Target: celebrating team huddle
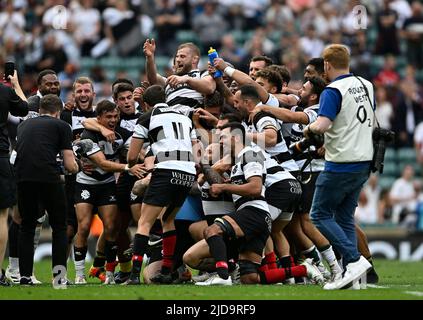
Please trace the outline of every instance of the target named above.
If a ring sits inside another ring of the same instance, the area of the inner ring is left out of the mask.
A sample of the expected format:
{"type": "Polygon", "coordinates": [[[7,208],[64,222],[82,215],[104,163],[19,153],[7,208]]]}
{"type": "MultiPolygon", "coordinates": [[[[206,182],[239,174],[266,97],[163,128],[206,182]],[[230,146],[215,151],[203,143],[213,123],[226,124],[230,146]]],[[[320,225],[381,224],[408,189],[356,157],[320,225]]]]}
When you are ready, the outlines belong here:
{"type": "MultiPolygon", "coordinates": [[[[103,100],[93,105],[95,94],[92,80],[80,76],[73,85],[74,104],[65,103],[59,118],[72,128],[66,134],[72,141],[73,159],[64,159],[63,152],[71,147],[63,141],[55,166],[62,166],[66,194],[50,201],[63,201],[63,226],[55,226],[62,236],[53,236],[53,263],[66,265],[65,257],[73,254],[76,274],[74,285],[85,285],[87,276],[95,277],[105,284],[135,285],[152,283],[167,284],[189,282],[201,286],[243,284],[318,284],[326,289],[365,288],[366,282],[377,282],[365,236],[353,219],[359,191],[367,179],[372,156],[371,127],[367,128],[345,107],[352,102],[350,87],[362,86],[372,94],[362,103],[369,124],[373,122],[373,89],[370,83],[349,73],[349,53],[343,45],[329,45],[323,53],[323,57],[309,60],[300,91],[289,88],[290,74],[284,66],[275,65],[266,56],[255,56],[250,63],[250,74],[243,73],[219,58],[214,58],[204,73],[199,70],[200,51],[193,43],[179,45],[173,61],[173,75],[166,78],[157,73],[154,58],[156,47],[155,41],[148,39],[143,46],[148,81],[136,88],[128,79],[117,79],[112,85],[113,101],[103,100]],[[93,264],[89,270],[85,270],[91,220],[97,212],[103,223],[103,231],[98,240],[93,264]],[[337,194],[329,182],[338,174],[351,183],[337,194]],[[370,131],[370,143],[351,146],[370,131]],[[133,238],[128,230],[134,222],[137,226],[133,238]],[[358,172],[362,179],[347,178],[358,172]]],[[[29,285],[37,283],[32,269],[37,219],[44,216],[51,206],[40,206],[33,215],[16,211],[16,216],[33,219],[29,222],[14,218],[15,233],[24,227],[27,239],[34,239],[26,250],[21,242],[18,250],[10,250],[10,263],[5,275],[11,282],[29,285]]],[[[32,116],[55,115],[60,111],[44,106],[49,103],[57,104],[57,93],[46,83],[58,81],[55,72],[47,70],[39,75],[39,105],[31,108],[32,116]]],[[[21,117],[18,129],[16,166],[19,171],[24,165],[21,129],[29,119],[21,117]]],[[[25,190],[19,187],[27,180],[18,181],[19,209],[24,208],[25,190]]],[[[10,248],[18,246],[11,237],[10,248]]],[[[63,284],[72,283],[65,278],[63,284]]]]}

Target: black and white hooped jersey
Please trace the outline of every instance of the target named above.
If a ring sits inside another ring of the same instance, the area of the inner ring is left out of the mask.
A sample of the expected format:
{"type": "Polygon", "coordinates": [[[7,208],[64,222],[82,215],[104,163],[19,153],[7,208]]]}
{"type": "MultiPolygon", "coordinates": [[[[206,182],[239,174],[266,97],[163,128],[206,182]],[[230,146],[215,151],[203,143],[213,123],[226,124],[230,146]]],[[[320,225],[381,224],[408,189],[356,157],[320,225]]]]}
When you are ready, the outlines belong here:
{"type": "Polygon", "coordinates": [[[183,171],[192,174],[196,174],[195,165],[192,152],[192,140],[196,140],[196,134],[192,120],[183,114],[178,112],[175,107],[171,107],[163,103],[156,105],[153,109],[141,116],[138,121],[132,138],[138,139],[149,140],[152,152],[155,157],[155,168],[183,171]]]}
{"type": "Polygon", "coordinates": [[[118,126],[127,130],[131,132],[134,132],[135,128],[136,125],[138,120],[141,115],[141,113],[136,113],[129,115],[122,112],[120,112],[120,117],[119,119],[118,126]]]}
{"type": "MultiPolygon", "coordinates": [[[[303,132],[305,125],[294,123],[290,123],[285,127],[286,131],[286,136],[283,136],[288,146],[299,141],[304,138],[303,132]]],[[[309,121],[308,123],[310,124],[316,121],[318,116],[319,104],[317,104],[303,109],[295,106],[291,108],[291,111],[296,112],[301,111],[305,113],[308,117],[309,121]]],[[[324,167],[324,159],[313,159],[310,164],[302,171],[309,172],[311,168],[313,172],[323,171],[324,167]]],[[[298,160],[296,162],[299,168],[302,168],[306,160],[298,160]]],[[[310,150],[316,150],[314,146],[310,146],[310,150]]]]}
{"type": "Polygon", "coordinates": [[[107,172],[96,166],[89,158],[91,156],[98,152],[102,152],[107,160],[111,161],[115,161],[119,159],[121,153],[125,147],[125,141],[129,139],[130,135],[129,131],[127,131],[121,128],[117,127],[115,131],[116,140],[112,143],[107,141],[100,133],[89,130],[84,130],[81,135],[81,139],[90,139],[93,143],[92,149],[86,152],[83,157],[93,164],[94,168],[93,172],[87,173],[81,170],[77,175],[76,180],[78,183],[96,185],[109,183],[115,181],[115,176],[114,172],[107,172]]]}
{"type": "MultiPolygon", "coordinates": [[[[261,177],[265,182],[266,172],[264,164],[264,155],[260,152],[255,152],[251,146],[247,146],[238,154],[234,165],[231,170],[231,183],[239,185],[246,184],[249,178],[256,176],[261,177]]],[[[268,204],[265,199],[265,188],[263,183],[260,197],[251,197],[241,196],[237,194],[232,194],[232,198],[236,209],[236,211],[248,206],[257,208],[269,212],[268,204]]]]}
{"type": "Polygon", "coordinates": [[[80,134],[84,131],[83,121],[89,118],[95,118],[97,115],[95,111],[94,110],[86,111],[78,109],[76,109],[72,111],[66,109],[62,111],[60,115],[60,119],[66,122],[71,126],[73,134],[73,140],[77,139],[80,134]]]}
{"type": "MultiPolygon", "coordinates": [[[[208,216],[215,215],[223,215],[230,214],[235,212],[235,207],[231,195],[225,192],[220,194],[216,197],[212,197],[209,192],[210,190],[210,185],[206,180],[203,185],[199,187],[201,194],[202,204],[204,215],[208,216]]],[[[224,178],[229,178],[229,174],[224,174],[224,178]]]]}
{"type": "Polygon", "coordinates": [[[292,171],[297,171],[298,167],[293,159],[282,136],[281,126],[282,122],[274,117],[270,114],[265,112],[260,112],[255,115],[252,125],[246,125],[247,129],[247,132],[255,133],[261,133],[270,128],[276,131],[277,135],[277,141],[276,145],[271,147],[261,146],[260,147],[273,157],[280,163],[285,170],[292,171]]]}
{"type": "Polygon", "coordinates": [[[265,159],[264,163],[266,170],[266,176],[264,182],[265,188],[268,188],[274,184],[281,181],[288,179],[295,179],[293,175],[288,171],[283,168],[282,164],[278,163],[274,158],[270,156],[270,154],[263,150],[259,146],[255,145],[252,147],[254,151],[263,153],[265,159]]]}
{"type": "MultiPolygon", "coordinates": [[[[204,99],[202,94],[195,90],[191,88],[188,84],[184,83],[185,84],[181,84],[174,88],[166,84],[165,90],[166,98],[166,103],[170,106],[187,106],[193,108],[197,108],[202,106],[204,99]]],[[[201,73],[198,69],[190,71],[185,75],[196,79],[200,79],[209,74],[206,72],[201,73]]]]}

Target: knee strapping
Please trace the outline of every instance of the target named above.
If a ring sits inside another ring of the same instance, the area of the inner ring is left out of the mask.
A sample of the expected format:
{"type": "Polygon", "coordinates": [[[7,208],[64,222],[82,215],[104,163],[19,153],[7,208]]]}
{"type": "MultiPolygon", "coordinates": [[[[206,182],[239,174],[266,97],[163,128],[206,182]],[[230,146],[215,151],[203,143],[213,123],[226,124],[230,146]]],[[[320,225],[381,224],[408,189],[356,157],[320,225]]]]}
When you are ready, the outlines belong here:
{"type": "Polygon", "coordinates": [[[239,260],[238,262],[240,270],[240,276],[241,276],[253,273],[258,273],[258,271],[259,265],[248,260],[239,260]]]}
{"type": "Polygon", "coordinates": [[[234,230],[232,226],[228,221],[223,218],[216,218],[214,221],[214,223],[218,225],[221,229],[223,233],[223,237],[227,237],[228,239],[232,239],[236,238],[236,235],[234,230]]]}

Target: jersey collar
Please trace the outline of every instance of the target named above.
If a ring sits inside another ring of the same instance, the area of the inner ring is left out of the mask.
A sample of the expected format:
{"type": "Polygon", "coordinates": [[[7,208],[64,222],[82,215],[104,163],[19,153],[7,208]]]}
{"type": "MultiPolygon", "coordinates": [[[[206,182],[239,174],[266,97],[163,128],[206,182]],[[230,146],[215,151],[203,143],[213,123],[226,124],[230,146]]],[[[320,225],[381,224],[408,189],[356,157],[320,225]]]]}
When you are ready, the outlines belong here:
{"type": "Polygon", "coordinates": [[[351,73],[347,74],[341,75],[334,79],[332,82],[334,82],[338,80],[339,80],[352,76],[354,76],[353,73],[351,73]]]}

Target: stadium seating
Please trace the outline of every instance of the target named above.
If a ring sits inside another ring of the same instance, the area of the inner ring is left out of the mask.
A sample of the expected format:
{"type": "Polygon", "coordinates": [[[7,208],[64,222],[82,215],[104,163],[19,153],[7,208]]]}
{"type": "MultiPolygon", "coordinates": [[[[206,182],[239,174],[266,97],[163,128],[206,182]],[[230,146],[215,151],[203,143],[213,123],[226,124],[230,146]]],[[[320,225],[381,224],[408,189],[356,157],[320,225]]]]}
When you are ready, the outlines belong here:
{"type": "Polygon", "coordinates": [[[416,157],[416,153],[414,148],[401,148],[397,150],[391,148],[387,148],[385,155],[384,170],[383,174],[379,178],[379,185],[383,188],[389,188],[396,179],[401,176],[402,171],[405,166],[410,165],[414,167],[416,177],[421,177],[422,173],[421,165],[417,163],[416,157]]]}

